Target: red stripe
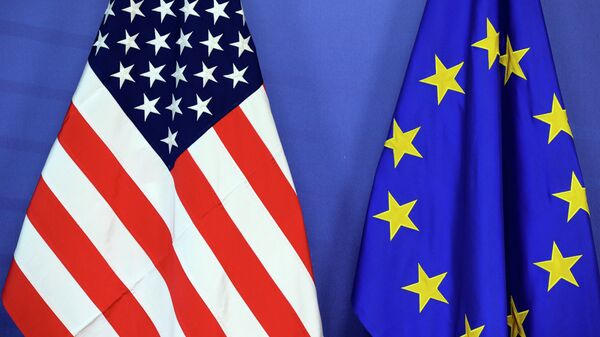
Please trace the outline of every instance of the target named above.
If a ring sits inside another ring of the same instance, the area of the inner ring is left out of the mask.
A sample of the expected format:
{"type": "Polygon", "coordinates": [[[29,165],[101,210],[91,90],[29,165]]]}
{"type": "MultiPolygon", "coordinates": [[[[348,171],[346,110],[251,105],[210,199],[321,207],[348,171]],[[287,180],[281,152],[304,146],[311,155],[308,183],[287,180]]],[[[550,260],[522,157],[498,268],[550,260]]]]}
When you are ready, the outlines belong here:
{"type": "Polygon", "coordinates": [[[178,320],[185,334],[189,336],[224,336],[223,331],[187,277],[175,252],[171,235],[166,224],[143,193],[123,168],[108,148],[72,104],[58,138],[65,150],[103,197],[108,202],[115,213],[147,254],[163,277],[169,289],[178,320]]]}
{"type": "Polygon", "coordinates": [[[41,297],[23,273],[17,264],[13,260],[4,288],[2,298],[4,306],[17,326],[24,335],[30,337],[51,337],[73,336],[41,297]]]}
{"type": "Polygon", "coordinates": [[[100,253],[51,191],[43,179],[40,179],[27,213],[32,224],[54,253],[92,301],[104,315],[107,320],[120,336],[160,336],[147,314],[126,286],[122,282],[103,258],[100,253]]]}
{"type": "Polygon", "coordinates": [[[296,313],[270,276],[223,207],[219,199],[187,150],[178,159],[172,171],[175,181],[175,186],[185,208],[199,231],[205,239],[241,296],[254,314],[269,336],[309,336],[296,313]]]}
{"type": "Polygon", "coordinates": [[[237,107],[223,118],[214,127],[225,146],[269,212],[301,259],[312,276],[312,270],[310,256],[300,206],[295,192],[270,152],[261,139],[241,109],[237,107]]]}

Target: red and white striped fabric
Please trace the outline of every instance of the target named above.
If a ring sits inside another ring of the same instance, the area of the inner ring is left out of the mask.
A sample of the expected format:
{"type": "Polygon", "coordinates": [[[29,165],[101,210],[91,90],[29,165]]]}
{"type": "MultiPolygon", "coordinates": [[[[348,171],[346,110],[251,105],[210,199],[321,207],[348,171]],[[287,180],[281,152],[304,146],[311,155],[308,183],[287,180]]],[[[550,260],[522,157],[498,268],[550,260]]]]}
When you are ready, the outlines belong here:
{"type": "Polygon", "coordinates": [[[47,161],[29,207],[3,295],[4,305],[22,332],[29,336],[323,336],[303,222],[292,179],[271,114],[265,90],[261,87],[204,134],[178,158],[172,170],[168,169],[89,66],[85,70],[62,128],[47,161]]]}

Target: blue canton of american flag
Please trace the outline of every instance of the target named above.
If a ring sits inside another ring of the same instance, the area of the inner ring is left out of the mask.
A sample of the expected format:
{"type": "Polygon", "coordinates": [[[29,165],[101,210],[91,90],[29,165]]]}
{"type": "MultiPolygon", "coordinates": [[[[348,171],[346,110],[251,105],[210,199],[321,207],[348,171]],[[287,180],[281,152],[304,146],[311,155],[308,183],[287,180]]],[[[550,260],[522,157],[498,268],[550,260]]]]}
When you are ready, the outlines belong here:
{"type": "Polygon", "coordinates": [[[130,1],[111,1],[107,9],[89,60],[91,66],[99,78],[123,108],[125,112],[170,169],[178,156],[216,122],[240,103],[263,84],[252,40],[246,24],[243,9],[238,1],[227,1],[220,3],[216,1],[130,1]]]}
{"type": "Polygon", "coordinates": [[[28,336],[166,336],[170,337],[197,336],[323,336],[303,218],[291,175],[274,122],[240,1],[204,0],[114,0],[108,5],[88,61],[61,130],[51,150],[26,215],[12,265],[2,296],[3,304],[21,331],[28,336]]]}

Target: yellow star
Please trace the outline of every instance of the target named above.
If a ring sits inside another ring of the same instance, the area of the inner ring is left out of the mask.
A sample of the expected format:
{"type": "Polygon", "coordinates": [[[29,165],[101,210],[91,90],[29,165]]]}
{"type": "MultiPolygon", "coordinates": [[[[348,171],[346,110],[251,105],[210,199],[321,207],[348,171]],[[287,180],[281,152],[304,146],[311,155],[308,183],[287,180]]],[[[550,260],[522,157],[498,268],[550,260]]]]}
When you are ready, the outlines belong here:
{"type": "Polygon", "coordinates": [[[529,50],[529,48],[522,49],[513,51],[510,41],[509,37],[507,37],[506,48],[506,54],[500,56],[499,63],[506,67],[505,68],[504,84],[506,85],[511,75],[514,74],[526,80],[527,79],[519,63],[524,56],[529,50]]]}
{"type": "Polygon", "coordinates": [[[396,167],[404,155],[406,154],[418,157],[423,158],[422,156],[412,143],[420,129],[420,126],[407,132],[403,132],[398,125],[394,118],[393,125],[393,136],[385,142],[384,146],[393,150],[394,160],[394,167],[396,167]]]}
{"type": "Polygon", "coordinates": [[[479,337],[483,330],[485,326],[486,325],[483,325],[477,328],[472,330],[469,323],[467,316],[466,314],[465,316],[465,334],[461,335],[461,337],[479,337]]]}
{"type": "Polygon", "coordinates": [[[419,294],[419,312],[421,312],[431,298],[432,299],[448,304],[448,302],[438,289],[441,283],[446,276],[447,272],[438,275],[430,278],[423,269],[419,263],[418,265],[418,282],[413,284],[408,285],[402,288],[403,289],[415,293],[419,294]]]}
{"type": "Polygon", "coordinates": [[[490,69],[494,63],[498,55],[500,55],[499,48],[499,34],[494,27],[488,18],[486,18],[486,38],[485,38],[474,43],[471,46],[487,50],[488,54],[488,69],[490,69]]]}
{"type": "Polygon", "coordinates": [[[534,116],[537,119],[548,124],[549,124],[550,128],[548,138],[548,144],[562,131],[573,137],[566,112],[562,107],[555,94],[553,96],[552,108],[551,112],[534,116]]]}
{"type": "Polygon", "coordinates": [[[389,191],[388,194],[388,210],[378,214],[374,215],[375,218],[389,222],[390,232],[390,241],[392,240],[400,228],[403,227],[417,231],[419,230],[409,217],[409,215],[417,200],[414,200],[408,203],[401,205],[400,206],[389,191]]]}
{"type": "Polygon", "coordinates": [[[579,286],[574,276],[570,270],[583,255],[569,256],[571,257],[564,257],[555,242],[553,242],[552,254],[550,260],[533,263],[537,266],[549,272],[548,289],[548,293],[553,288],[556,283],[562,279],[578,287],[579,286]]]}
{"type": "Polygon", "coordinates": [[[444,97],[448,90],[452,90],[464,94],[463,90],[456,80],[456,76],[462,67],[464,63],[463,61],[457,65],[447,69],[439,59],[437,55],[435,55],[435,74],[421,80],[420,82],[432,85],[437,87],[437,100],[439,105],[444,97]]]}
{"type": "Polygon", "coordinates": [[[520,312],[516,309],[516,306],[511,295],[510,300],[510,313],[507,317],[507,323],[511,330],[510,337],[518,337],[516,336],[526,337],[526,335],[523,327],[523,323],[529,311],[527,310],[520,312]]]}
{"type": "Polygon", "coordinates": [[[568,217],[567,221],[569,222],[577,212],[581,209],[588,213],[590,213],[586,195],[586,188],[582,186],[574,172],[572,174],[570,189],[566,191],[555,193],[552,195],[569,203],[568,213],[568,217]]]}

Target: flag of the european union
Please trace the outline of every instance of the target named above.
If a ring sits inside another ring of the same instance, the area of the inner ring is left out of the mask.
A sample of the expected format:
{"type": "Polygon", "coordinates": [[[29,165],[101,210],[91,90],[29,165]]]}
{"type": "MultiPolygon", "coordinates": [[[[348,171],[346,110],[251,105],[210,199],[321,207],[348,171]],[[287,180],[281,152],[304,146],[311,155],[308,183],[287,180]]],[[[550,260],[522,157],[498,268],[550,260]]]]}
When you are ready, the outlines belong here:
{"type": "Polygon", "coordinates": [[[539,0],[428,0],[388,136],[376,174],[364,231],[353,300],[356,313],[373,336],[552,337],[600,336],[600,302],[598,270],[592,239],[585,185],[574,148],[573,135],[568,122],[566,103],[560,93],[539,0]]]}

